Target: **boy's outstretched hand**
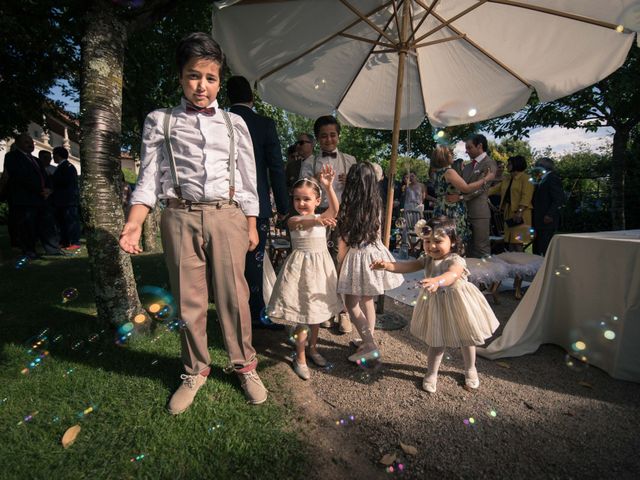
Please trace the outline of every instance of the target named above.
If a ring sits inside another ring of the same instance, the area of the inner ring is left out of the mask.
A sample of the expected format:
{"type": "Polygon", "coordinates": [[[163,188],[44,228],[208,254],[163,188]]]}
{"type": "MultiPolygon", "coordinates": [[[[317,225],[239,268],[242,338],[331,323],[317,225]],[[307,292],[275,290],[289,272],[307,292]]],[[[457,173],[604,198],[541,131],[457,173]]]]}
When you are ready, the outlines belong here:
{"type": "Polygon", "coordinates": [[[385,270],[386,268],[386,262],[382,260],[375,260],[370,266],[371,269],[376,270],[385,270]]]}
{"type": "Polygon", "coordinates": [[[128,222],[124,226],[120,235],[119,244],[122,250],[130,254],[135,254],[142,253],[142,248],[140,248],[139,243],[142,231],[142,226],[136,223],[128,222]]]}
{"type": "Polygon", "coordinates": [[[321,184],[325,187],[325,189],[330,187],[333,183],[336,174],[334,168],[329,164],[325,164],[322,168],[319,175],[319,180],[321,184]]]}

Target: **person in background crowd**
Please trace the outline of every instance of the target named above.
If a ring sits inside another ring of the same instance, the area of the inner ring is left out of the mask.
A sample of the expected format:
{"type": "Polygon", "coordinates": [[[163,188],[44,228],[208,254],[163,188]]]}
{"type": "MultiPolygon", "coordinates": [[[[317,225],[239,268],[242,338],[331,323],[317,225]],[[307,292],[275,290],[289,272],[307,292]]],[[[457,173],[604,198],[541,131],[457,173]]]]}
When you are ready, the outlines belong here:
{"type": "Polygon", "coordinates": [[[80,241],[79,194],[78,175],[75,166],[68,161],[68,151],[63,147],[59,146],[54,148],[53,153],[53,159],[58,166],[56,169],[52,178],[53,182],[53,204],[60,234],[60,244],[63,249],[70,251],[78,250],[81,246],[80,241]]]}
{"type": "Polygon", "coordinates": [[[230,111],[242,117],[248,128],[253,145],[259,202],[259,215],[257,219],[257,227],[259,238],[259,244],[255,250],[247,253],[245,267],[245,276],[250,289],[250,301],[252,328],[269,329],[284,329],[284,325],[275,324],[266,316],[263,294],[263,269],[264,255],[272,211],[270,196],[270,188],[273,192],[279,218],[283,218],[288,212],[289,200],[281,148],[275,123],[272,119],[258,114],[253,109],[254,99],[250,84],[244,76],[232,76],[227,81],[226,87],[228,99],[231,104],[230,111]]]}
{"type": "Polygon", "coordinates": [[[560,220],[560,209],[565,199],[565,195],[562,188],[562,182],[559,176],[555,171],[555,165],[553,159],[546,157],[542,157],[536,162],[535,166],[542,169],[543,173],[542,177],[535,189],[533,196],[533,226],[534,230],[533,253],[540,255],[545,255],[551,239],[558,228],[560,220]]]}

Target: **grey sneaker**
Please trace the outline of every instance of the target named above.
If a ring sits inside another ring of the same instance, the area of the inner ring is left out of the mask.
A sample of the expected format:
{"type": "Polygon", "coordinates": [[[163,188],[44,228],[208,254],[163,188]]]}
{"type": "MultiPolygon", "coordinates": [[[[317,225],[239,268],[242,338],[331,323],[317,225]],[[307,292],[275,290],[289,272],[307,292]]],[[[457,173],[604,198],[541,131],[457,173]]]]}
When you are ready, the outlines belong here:
{"type": "Polygon", "coordinates": [[[255,405],[263,403],[267,400],[267,391],[256,371],[254,370],[244,373],[237,373],[243,390],[247,399],[248,403],[255,405]]]}
{"type": "Polygon", "coordinates": [[[198,374],[192,375],[183,374],[179,377],[184,381],[172,396],[167,407],[170,414],[177,415],[185,411],[192,403],[199,389],[205,384],[207,377],[198,374]]]}
{"type": "Polygon", "coordinates": [[[352,324],[349,317],[348,313],[341,313],[339,316],[339,331],[342,333],[351,333],[352,331],[352,324]]]}

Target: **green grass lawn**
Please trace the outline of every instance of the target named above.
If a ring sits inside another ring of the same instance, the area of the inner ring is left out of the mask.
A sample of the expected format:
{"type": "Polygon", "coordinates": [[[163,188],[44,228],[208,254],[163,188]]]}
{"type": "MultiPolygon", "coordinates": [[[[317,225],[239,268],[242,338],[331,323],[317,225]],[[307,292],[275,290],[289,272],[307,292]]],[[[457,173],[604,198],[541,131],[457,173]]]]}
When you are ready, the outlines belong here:
{"type": "MultiPolygon", "coordinates": [[[[193,406],[181,415],[173,417],[164,410],[168,397],[177,386],[182,369],[178,334],[160,328],[150,335],[134,335],[125,346],[115,345],[115,332],[109,326],[97,324],[88,262],[85,251],[75,257],[35,261],[17,270],[8,243],[5,228],[0,229],[0,293],[0,478],[208,478],[302,478],[307,452],[289,424],[294,414],[271,400],[260,406],[247,405],[234,375],[226,375],[220,370],[227,362],[214,310],[210,311],[209,340],[214,368],[208,382],[200,391],[193,406]],[[46,329],[48,355],[26,374],[21,373],[43,350],[30,353],[30,339],[46,329]],[[65,430],[77,423],[82,430],[73,445],[63,450],[61,439],[65,430]],[[76,300],[62,304],[62,290],[75,287],[79,294],[76,300]],[[93,411],[82,415],[91,406],[93,411]]],[[[134,268],[138,285],[166,286],[167,280],[162,255],[143,255],[134,259],[134,268]]]]}

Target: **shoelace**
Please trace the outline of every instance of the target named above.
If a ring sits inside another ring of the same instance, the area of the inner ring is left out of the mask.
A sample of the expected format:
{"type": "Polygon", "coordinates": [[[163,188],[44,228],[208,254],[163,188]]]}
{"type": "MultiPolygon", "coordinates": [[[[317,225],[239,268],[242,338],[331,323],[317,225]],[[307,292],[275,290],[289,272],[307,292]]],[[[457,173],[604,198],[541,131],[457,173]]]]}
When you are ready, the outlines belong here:
{"type": "Polygon", "coordinates": [[[183,380],[184,384],[185,384],[190,388],[194,388],[196,385],[196,375],[193,375],[181,374],[180,378],[183,380]]]}

